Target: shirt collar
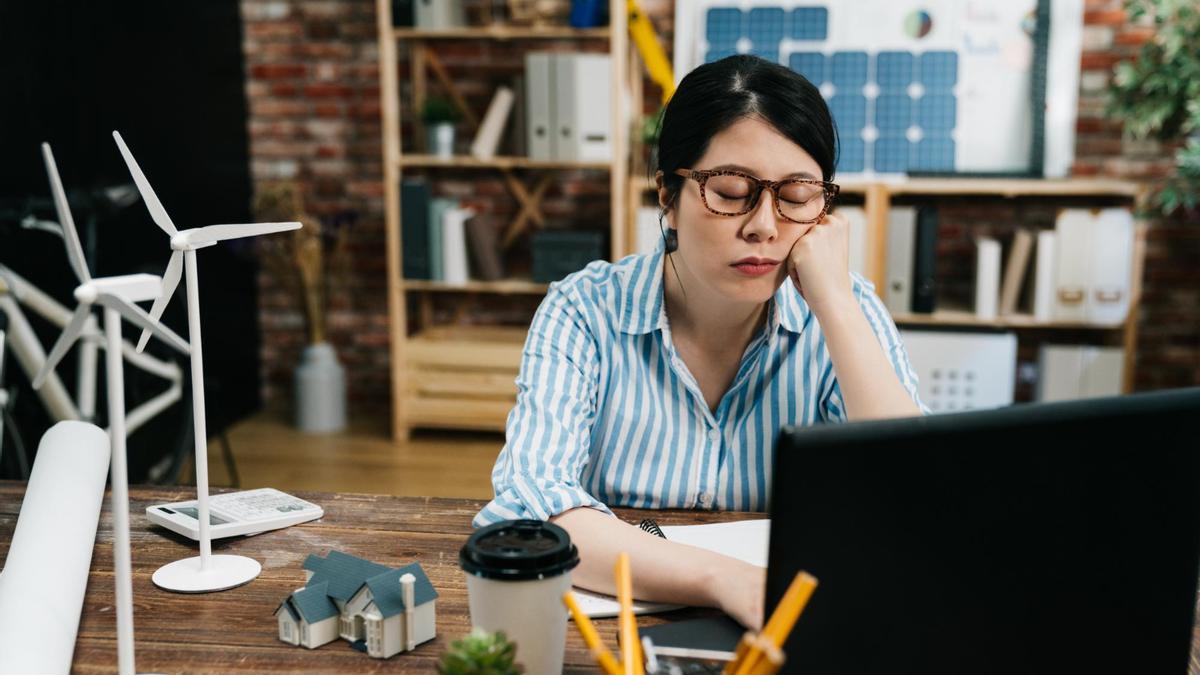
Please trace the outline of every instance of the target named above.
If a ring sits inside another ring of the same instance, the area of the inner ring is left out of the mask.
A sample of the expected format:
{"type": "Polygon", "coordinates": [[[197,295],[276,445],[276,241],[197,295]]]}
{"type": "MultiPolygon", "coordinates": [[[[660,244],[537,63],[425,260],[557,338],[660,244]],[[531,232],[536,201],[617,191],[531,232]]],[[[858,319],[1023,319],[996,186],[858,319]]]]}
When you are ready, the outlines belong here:
{"type": "MultiPolygon", "coordinates": [[[[621,305],[619,309],[619,329],[626,334],[645,334],[667,326],[664,298],[663,269],[665,254],[660,246],[654,253],[638,258],[634,264],[622,270],[620,275],[621,293],[621,305]]],[[[780,327],[797,334],[803,332],[811,310],[791,281],[787,279],[775,293],[768,309],[768,320],[772,328],[771,334],[777,333],[780,327]]]]}

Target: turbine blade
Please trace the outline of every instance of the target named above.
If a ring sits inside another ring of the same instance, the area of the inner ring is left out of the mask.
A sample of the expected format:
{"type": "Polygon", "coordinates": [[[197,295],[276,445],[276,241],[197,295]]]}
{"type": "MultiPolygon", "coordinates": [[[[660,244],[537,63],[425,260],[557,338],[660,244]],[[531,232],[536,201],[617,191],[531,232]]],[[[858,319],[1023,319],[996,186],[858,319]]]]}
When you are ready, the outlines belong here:
{"type": "Polygon", "coordinates": [[[39,389],[49,374],[56,366],[80,335],[86,321],[90,314],[91,305],[87,303],[81,303],[76,309],[70,321],[53,347],[46,361],[33,382],[33,388],[39,389]]]}
{"type": "Polygon", "coordinates": [[[118,132],[114,131],[113,136],[130,171],[136,185],[144,200],[154,222],[170,236],[174,236],[178,231],[128,148],[118,132]]]}
{"type": "Polygon", "coordinates": [[[42,143],[42,149],[43,157],[49,179],[56,211],[63,233],[68,260],[80,283],[85,283],[91,280],[80,242],[70,209],[52,151],[48,143],[42,143]]]}
{"type": "Polygon", "coordinates": [[[153,320],[144,310],[120,296],[110,293],[100,293],[97,297],[97,302],[105,306],[116,310],[132,323],[138,326],[151,331],[156,336],[185,355],[190,355],[190,345],[170,329],[158,322],[153,320]]]}
{"type": "Polygon", "coordinates": [[[195,244],[220,241],[231,239],[249,237],[299,229],[302,224],[298,222],[281,222],[277,223],[227,224],[212,225],[185,231],[188,241],[195,244]]]}
{"type": "MultiPolygon", "coordinates": [[[[180,280],[182,268],[182,251],[173,251],[163,276],[160,294],[154,301],[149,314],[150,319],[157,323],[170,300],[180,280]]],[[[143,329],[137,345],[137,350],[140,354],[144,349],[150,336],[150,329],[143,329]]]]}

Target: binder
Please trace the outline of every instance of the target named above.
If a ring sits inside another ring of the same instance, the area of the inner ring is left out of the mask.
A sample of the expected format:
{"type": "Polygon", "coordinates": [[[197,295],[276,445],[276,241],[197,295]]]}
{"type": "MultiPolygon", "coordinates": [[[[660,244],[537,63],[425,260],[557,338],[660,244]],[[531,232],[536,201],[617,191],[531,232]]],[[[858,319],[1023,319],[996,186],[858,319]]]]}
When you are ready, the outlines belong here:
{"type": "Polygon", "coordinates": [[[999,314],[1008,315],[1015,313],[1023,284],[1032,250],[1033,236],[1031,232],[1025,229],[1020,229],[1016,232],[1005,269],[1000,299],[999,314]]]}
{"type": "Polygon", "coordinates": [[[1060,213],[1056,222],[1057,243],[1056,266],[1056,283],[1054,320],[1061,322],[1085,322],[1087,318],[1087,301],[1092,253],[1091,236],[1093,222],[1089,211],[1081,209],[1064,209],[1060,213]]]}
{"type": "Polygon", "coordinates": [[[465,14],[463,0],[415,0],[415,20],[417,27],[436,30],[456,28],[466,25],[465,14]]]}
{"type": "Polygon", "coordinates": [[[575,108],[574,126],[576,130],[574,158],[578,161],[607,162],[612,160],[612,98],[613,84],[611,58],[608,54],[571,54],[575,108]]]}
{"type": "Polygon", "coordinates": [[[1089,292],[1087,303],[1087,318],[1090,323],[1106,325],[1118,325],[1125,320],[1130,304],[1130,293],[1132,270],[1132,254],[1134,246],[1134,219],[1130,210],[1123,208],[1108,208],[1100,211],[1094,218],[1091,241],[1092,251],[1089,292]]]}
{"type": "Polygon", "coordinates": [[[401,232],[403,253],[402,268],[405,279],[431,279],[430,263],[429,206],[430,195],[428,183],[420,179],[404,179],[401,186],[401,232]]]}
{"type": "Polygon", "coordinates": [[[489,159],[495,156],[514,100],[514,94],[511,88],[501,86],[496,91],[491,101],[471,146],[471,155],[481,159],[489,159]]]}
{"type": "Polygon", "coordinates": [[[936,207],[922,206],[917,210],[911,308],[913,312],[929,314],[935,312],[937,287],[936,280],[936,251],[938,231],[938,213],[936,207]]]}
{"type": "Polygon", "coordinates": [[[648,254],[656,251],[663,239],[663,234],[660,230],[658,220],[659,208],[643,206],[637,209],[635,221],[636,225],[635,236],[635,252],[639,254],[648,254]]]}
{"type": "Polygon", "coordinates": [[[444,282],[452,284],[466,284],[469,277],[468,257],[466,241],[465,221],[475,215],[474,210],[467,208],[456,207],[448,210],[443,214],[442,226],[443,232],[443,264],[444,282]]]}
{"type": "Polygon", "coordinates": [[[582,85],[576,76],[575,67],[576,59],[582,55],[571,53],[557,53],[552,56],[552,70],[553,74],[551,95],[554,111],[552,121],[554,132],[554,159],[560,161],[578,161],[579,147],[577,137],[577,87],[582,85]]]}
{"type": "Polygon", "coordinates": [[[1051,230],[1038,231],[1036,247],[1036,267],[1034,275],[1034,317],[1039,322],[1049,322],[1053,320],[1055,305],[1056,281],[1056,244],[1057,236],[1055,232],[1051,230]]]}
{"type": "Polygon", "coordinates": [[[981,237],[976,240],[977,254],[976,280],[975,291],[975,313],[978,318],[986,320],[996,319],[999,296],[1001,249],[999,242],[991,237],[981,237]]]}
{"type": "Polygon", "coordinates": [[[555,160],[554,126],[556,97],[552,95],[552,88],[555,84],[554,70],[555,60],[550,52],[527,52],[525,59],[526,73],[525,77],[526,93],[527,139],[526,145],[530,158],[540,160],[555,160]]]}
{"type": "Polygon", "coordinates": [[[429,245],[430,279],[437,280],[444,280],[443,259],[443,232],[442,223],[445,212],[458,206],[459,201],[449,198],[432,198],[429,207],[428,228],[430,239],[429,245]]]}
{"type": "Polygon", "coordinates": [[[913,276],[916,221],[916,207],[893,207],[889,212],[888,222],[887,287],[884,294],[885,304],[893,316],[907,314],[911,312],[911,281],[913,276]]]}
{"type": "Polygon", "coordinates": [[[1067,345],[1046,345],[1039,350],[1038,400],[1043,402],[1064,401],[1095,397],[1113,396],[1121,393],[1123,380],[1124,354],[1121,348],[1067,345]]]}
{"type": "Polygon", "coordinates": [[[861,206],[838,206],[835,212],[848,220],[849,230],[849,271],[864,277],[868,276],[867,263],[868,241],[868,226],[865,211],[861,206]]]}

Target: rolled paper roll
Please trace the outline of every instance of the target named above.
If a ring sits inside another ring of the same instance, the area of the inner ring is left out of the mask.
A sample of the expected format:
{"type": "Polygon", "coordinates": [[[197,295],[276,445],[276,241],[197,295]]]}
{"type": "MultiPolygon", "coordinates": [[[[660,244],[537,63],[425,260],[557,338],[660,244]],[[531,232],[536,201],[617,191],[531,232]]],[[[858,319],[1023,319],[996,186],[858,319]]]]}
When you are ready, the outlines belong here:
{"type": "Polygon", "coordinates": [[[111,455],[108,434],[90,423],[63,420],[46,432],[39,446],[0,581],[0,673],[66,673],[70,671],[111,455]]]}

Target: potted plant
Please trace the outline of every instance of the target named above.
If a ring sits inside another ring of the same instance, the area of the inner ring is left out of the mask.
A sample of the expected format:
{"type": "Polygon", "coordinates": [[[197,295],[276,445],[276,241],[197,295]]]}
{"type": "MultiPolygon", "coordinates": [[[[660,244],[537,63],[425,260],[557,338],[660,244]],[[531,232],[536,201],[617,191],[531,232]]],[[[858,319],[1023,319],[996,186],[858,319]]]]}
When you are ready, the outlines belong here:
{"type": "Polygon", "coordinates": [[[1126,133],[1137,139],[1152,137],[1175,147],[1175,172],[1157,188],[1153,203],[1167,216],[1178,210],[1193,211],[1200,205],[1200,53],[1195,38],[1200,34],[1200,14],[1194,0],[1127,0],[1126,8],[1131,20],[1148,22],[1155,27],[1154,36],[1141,47],[1135,60],[1119,62],[1115,67],[1108,109],[1110,116],[1124,122],[1126,133]]]}
{"type": "Polygon", "coordinates": [[[327,225],[305,211],[299,186],[290,181],[261,186],[257,191],[254,206],[255,217],[263,221],[299,221],[303,227],[284,236],[264,238],[260,241],[263,264],[295,297],[303,315],[307,344],[294,371],[295,424],[300,430],[308,432],[331,432],[344,429],[346,421],[346,390],[344,370],[338,361],[334,348],[327,340],[327,308],[330,291],[346,277],[347,257],[346,234],[352,214],[344,214],[327,225]]]}
{"type": "Polygon", "coordinates": [[[452,643],[450,649],[444,653],[437,669],[441,675],[518,675],[523,672],[521,666],[515,663],[516,645],[507,639],[503,630],[492,634],[477,628],[465,637],[452,643]]]}
{"type": "Polygon", "coordinates": [[[454,154],[455,138],[455,125],[460,118],[458,110],[452,102],[447,99],[436,97],[431,97],[426,99],[421,111],[421,118],[426,127],[427,135],[428,151],[440,157],[450,157],[454,154]]]}

